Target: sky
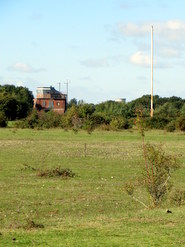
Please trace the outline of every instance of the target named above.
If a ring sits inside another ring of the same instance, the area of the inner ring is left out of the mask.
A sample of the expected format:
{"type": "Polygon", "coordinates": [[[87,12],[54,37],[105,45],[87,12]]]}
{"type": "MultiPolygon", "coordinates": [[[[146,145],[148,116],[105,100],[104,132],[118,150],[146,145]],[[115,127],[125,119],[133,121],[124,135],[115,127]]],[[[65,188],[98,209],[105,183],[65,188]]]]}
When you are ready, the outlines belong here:
{"type": "Polygon", "coordinates": [[[27,87],[36,95],[36,88],[51,85],[59,90],[59,83],[62,92],[67,93],[67,81],[69,100],[73,98],[96,104],[108,100],[114,100],[118,98],[126,98],[127,102],[146,94],[150,94],[151,86],[151,26],[153,26],[154,34],[154,94],[163,97],[177,96],[185,99],[185,14],[185,0],[172,1],[166,0],[0,0],[0,85],[10,84],[27,87]]]}

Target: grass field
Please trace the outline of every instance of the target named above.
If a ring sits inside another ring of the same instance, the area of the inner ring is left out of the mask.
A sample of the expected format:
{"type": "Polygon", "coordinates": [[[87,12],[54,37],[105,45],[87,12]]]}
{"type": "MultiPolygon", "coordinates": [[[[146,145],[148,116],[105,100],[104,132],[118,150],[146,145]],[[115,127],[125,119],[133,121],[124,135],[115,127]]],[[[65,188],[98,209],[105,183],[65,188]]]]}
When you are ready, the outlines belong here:
{"type": "MultiPolygon", "coordinates": [[[[141,174],[143,162],[140,135],[136,132],[106,132],[96,131],[89,135],[85,132],[74,133],[61,130],[16,130],[12,128],[0,129],[0,246],[4,247],[13,246],[39,246],[43,247],[47,246],[56,247],[65,246],[86,247],[103,246],[107,247],[122,246],[185,246],[185,206],[177,207],[170,204],[168,200],[162,204],[160,208],[152,209],[146,209],[127,195],[123,189],[126,182],[136,180],[141,174]],[[70,168],[77,176],[68,179],[57,177],[39,177],[37,171],[59,167],[70,168]],[[166,208],[172,209],[172,214],[166,214],[166,208]]],[[[162,144],[164,149],[169,153],[174,153],[178,156],[182,167],[175,172],[172,180],[176,187],[185,188],[185,135],[181,133],[167,133],[163,131],[148,131],[146,135],[146,141],[162,144]]],[[[147,205],[151,202],[144,188],[137,187],[136,196],[147,205]]]]}

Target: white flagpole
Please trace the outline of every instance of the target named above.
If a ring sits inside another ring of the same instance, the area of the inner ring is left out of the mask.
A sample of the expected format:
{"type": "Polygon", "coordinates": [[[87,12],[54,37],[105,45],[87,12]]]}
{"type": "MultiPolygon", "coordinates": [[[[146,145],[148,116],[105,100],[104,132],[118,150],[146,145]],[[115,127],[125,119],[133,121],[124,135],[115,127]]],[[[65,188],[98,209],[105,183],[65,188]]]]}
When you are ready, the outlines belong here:
{"type": "Polygon", "coordinates": [[[151,109],[150,116],[153,117],[153,111],[154,113],[153,106],[153,26],[151,26],[151,109]]]}

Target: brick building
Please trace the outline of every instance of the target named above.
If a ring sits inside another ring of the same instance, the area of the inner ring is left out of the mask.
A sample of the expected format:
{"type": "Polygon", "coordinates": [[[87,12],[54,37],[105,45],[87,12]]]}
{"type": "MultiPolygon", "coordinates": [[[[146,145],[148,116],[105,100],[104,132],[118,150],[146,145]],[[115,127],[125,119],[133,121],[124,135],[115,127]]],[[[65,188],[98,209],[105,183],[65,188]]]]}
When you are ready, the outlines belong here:
{"type": "Polygon", "coordinates": [[[66,101],[67,95],[65,94],[63,94],[55,89],[55,88],[51,86],[49,87],[38,87],[36,91],[37,94],[35,99],[34,100],[34,107],[38,110],[40,111],[41,110],[47,111],[52,110],[59,113],[59,114],[63,114],[66,110],[66,101]]]}

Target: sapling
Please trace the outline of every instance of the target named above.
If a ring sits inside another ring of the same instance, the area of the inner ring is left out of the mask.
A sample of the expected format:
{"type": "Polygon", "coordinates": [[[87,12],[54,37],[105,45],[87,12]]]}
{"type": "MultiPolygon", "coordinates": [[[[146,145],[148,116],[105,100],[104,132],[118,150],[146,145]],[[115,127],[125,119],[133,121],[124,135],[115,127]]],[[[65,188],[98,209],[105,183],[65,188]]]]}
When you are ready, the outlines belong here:
{"type": "MultiPolygon", "coordinates": [[[[149,143],[145,144],[145,128],[141,110],[137,111],[136,125],[141,135],[142,141],[142,148],[143,152],[144,162],[142,177],[142,184],[144,185],[151,197],[154,207],[159,206],[162,200],[170,189],[171,188],[170,179],[172,174],[178,167],[177,160],[175,156],[171,155],[165,153],[161,146],[154,145],[149,143]]],[[[132,197],[136,201],[147,207],[145,204],[133,196],[134,191],[134,187],[126,185],[125,189],[128,195],[132,197]]]]}
{"type": "Polygon", "coordinates": [[[145,135],[144,122],[142,116],[142,111],[138,111],[136,123],[141,134],[142,140],[142,145],[144,160],[143,176],[143,180],[144,184],[152,199],[153,204],[154,206],[158,206],[164,197],[171,187],[170,183],[170,179],[172,174],[178,166],[176,157],[172,155],[166,154],[163,150],[161,146],[154,145],[150,144],[149,143],[145,144],[145,135]]]}

